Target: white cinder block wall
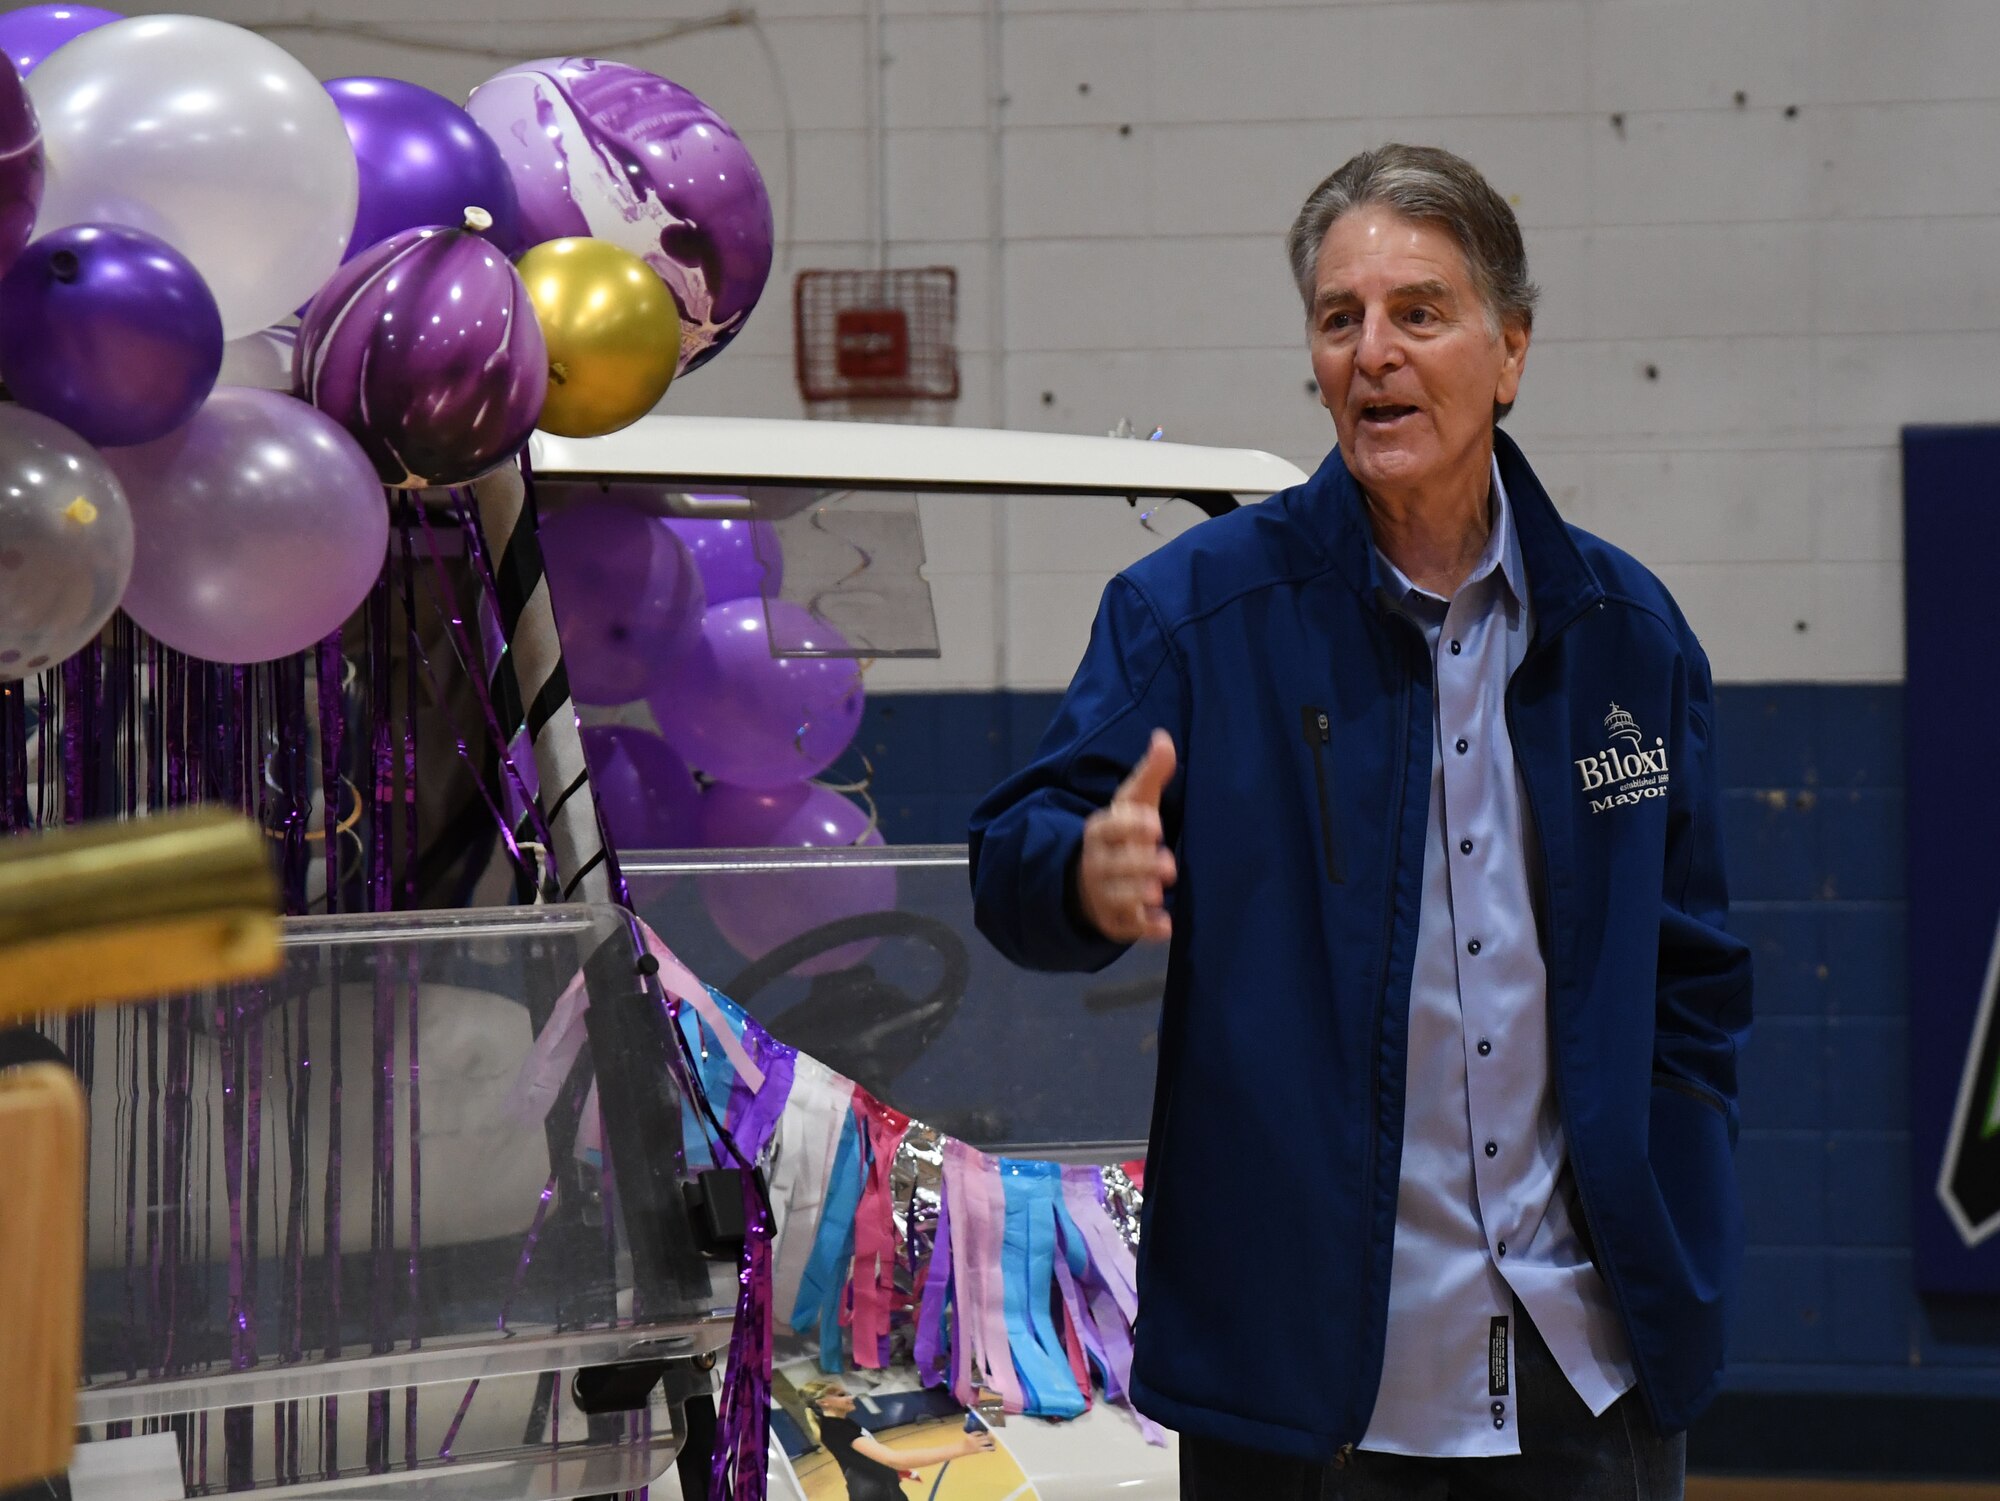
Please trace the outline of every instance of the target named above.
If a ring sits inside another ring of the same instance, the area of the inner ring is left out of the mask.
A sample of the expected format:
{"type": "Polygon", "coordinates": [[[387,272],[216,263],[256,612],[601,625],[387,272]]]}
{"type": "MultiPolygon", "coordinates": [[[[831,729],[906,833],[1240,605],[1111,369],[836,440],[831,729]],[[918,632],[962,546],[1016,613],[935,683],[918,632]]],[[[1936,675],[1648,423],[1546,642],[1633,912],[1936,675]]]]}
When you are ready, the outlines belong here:
{"type": "MultiPolygon", "coordinates": [[[[250,23],[334,15],[374,37],[316,27],[272,32],[321,74],[393,73],[461,97],[500,60],[563,51],[609,55],[666,73],[708,98],[747,136],[772,187],[789,252],[748,331],[724,357],[669,395],[672,410],[792,416],[790,270],[871,263],[877,227],[869,37],[880,35],[887,255],[892,264],[957,266],[965,392],[956,421],[1086,432],[1159,423],[1177,440],[1271,448],[1310,469],[1331,441],[1331,425],[1307,390],[1301,314],[1282,259],[1281,234],[1308,188],[1353,150],[1389,138],[1444,144],[1471,156],[1518,208],[1545,300],[1512,428],[1571,517],[1629,547],[1668,578],[1727,680],[1895,681],[1902,673],[1898,430],[1903,423],[1992,420],[2000,397],[2000,4],[1979,0],[1396,0],[1385,3],[1230,4],[1209,0],[873,0],[791,0],[755,0],[755,20],[643,44],[633,39],[711,14],[686,1],[572,0],[563,19],[529,0],[210,0],[207,12],[250,23]]],[[[1067,681],[1103,579],[1157,541],[1122,505],[1018,501],[998,524],[985,504],[941,499],[925,509],[945,657],[877,667],[875,688],[1048,688],[1067,681]]]]}

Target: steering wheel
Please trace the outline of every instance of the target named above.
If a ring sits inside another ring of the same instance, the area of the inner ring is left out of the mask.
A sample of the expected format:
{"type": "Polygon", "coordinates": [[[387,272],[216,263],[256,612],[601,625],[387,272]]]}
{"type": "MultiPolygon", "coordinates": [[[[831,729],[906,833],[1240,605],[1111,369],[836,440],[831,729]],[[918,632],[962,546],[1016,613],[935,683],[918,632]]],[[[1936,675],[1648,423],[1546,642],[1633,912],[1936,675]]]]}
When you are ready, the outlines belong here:
{"type": "Polygon", "coordinates": [[[807,960],[858,941],[900,937],[916,939],[940,956],[942,976],[921,999],[914,999],[863,963],[813,977],[807,997],[769,1022],[772,1034],[878,1095],[932,1045],[955,1014],[967,988],[970,966],[968,947],[952,926],[936,919],[898,910],[849,916],[812,928],[776,947],[741,971],[723,991],[739,1004],[807,960]]]}

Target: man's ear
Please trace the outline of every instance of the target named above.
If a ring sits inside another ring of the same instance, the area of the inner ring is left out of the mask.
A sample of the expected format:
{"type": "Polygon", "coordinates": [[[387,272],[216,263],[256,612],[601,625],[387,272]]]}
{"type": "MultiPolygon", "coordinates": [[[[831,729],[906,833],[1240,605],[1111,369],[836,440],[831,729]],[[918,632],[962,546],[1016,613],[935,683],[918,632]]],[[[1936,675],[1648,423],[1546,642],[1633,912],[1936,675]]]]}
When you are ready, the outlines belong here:
{"type": "Polygon", "coordinates": [[[1503,325],[1500,336],[1503,348],[1503,360],[1495,395],[1496,404],[1510,407],[1516,400],[1530,342],[1530,327],[1525,321],[1509,320],[1503,325]]]}

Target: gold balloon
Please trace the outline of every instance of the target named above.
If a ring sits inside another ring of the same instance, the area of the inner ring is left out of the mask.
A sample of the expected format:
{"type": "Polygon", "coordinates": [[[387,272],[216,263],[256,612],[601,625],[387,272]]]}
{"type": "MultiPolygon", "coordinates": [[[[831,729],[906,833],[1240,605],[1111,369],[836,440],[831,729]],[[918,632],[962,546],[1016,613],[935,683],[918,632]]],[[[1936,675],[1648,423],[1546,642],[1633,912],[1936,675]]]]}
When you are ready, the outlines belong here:
{"type": "Polygon", "coordinates": [[[642,259],[607,241],[578,237],[552,240],[526,251],[517,264],[547,344],[550,383],[538,427],[549,433],[571,437],[594,437],[624,428],[652,409],[666,392],[678,366],[681,349],[680,319],[673,297],[663,280],[642,259]]]}

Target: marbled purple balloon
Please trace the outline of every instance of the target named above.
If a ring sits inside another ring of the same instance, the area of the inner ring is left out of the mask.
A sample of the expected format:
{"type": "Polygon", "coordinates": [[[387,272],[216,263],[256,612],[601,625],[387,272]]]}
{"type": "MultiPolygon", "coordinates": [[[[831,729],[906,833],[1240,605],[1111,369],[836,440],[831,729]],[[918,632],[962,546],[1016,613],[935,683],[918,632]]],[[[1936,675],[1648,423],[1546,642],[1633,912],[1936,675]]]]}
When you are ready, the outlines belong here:
{"type": "Polygon", "coordinates": [[[0,274],[4,274],[30,240],[44,192],[44,155],[38,118],[14,64],[0,57],[0,274]]]}
{"type": "Polygon", "coordinates": [[[301,326],[294,368],[295,393],[344,425],[360,441],[385,483],[398,489],[462,484],[485,473],[521,449],[538,420],[547,389],[547,349],[520,276],[497,249],[472,230],[424,228],[396,234],[341,268],[314,299],[301,326]]]}
{"type": "Polygon", "coordinates": [[[499,147],[515,182],[525,244],[582,234],[610,241],[644,259],[671,288],[682,316],[681,374],[706,362],[738,334],[764,287],[772,263],[773,223],[768,192],[746,146],[722,118],[688,90],[643,69],[586,58],[549,58],[517,65],[474,90],[466,110],[499,147]]]}

